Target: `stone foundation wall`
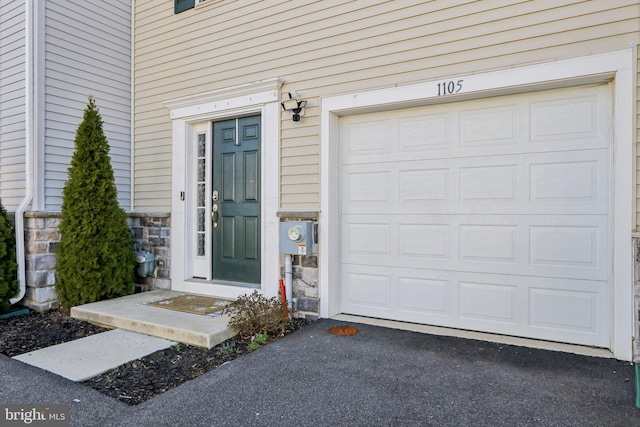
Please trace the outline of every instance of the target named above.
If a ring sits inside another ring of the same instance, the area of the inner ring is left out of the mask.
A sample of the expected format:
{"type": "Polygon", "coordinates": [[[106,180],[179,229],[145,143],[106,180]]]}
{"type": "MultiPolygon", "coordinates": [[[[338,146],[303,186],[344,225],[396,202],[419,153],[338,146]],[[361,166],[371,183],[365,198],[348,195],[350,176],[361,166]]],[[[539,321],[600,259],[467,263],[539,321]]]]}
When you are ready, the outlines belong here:
{"type": "MultiPolygon", "coordinates": [[[[26,212],[24,216],[25,254],[25,275],[26,293],[22,304],[32,309],[42,312],[59,307],[55,286],[56,249],[60,241],[59,227],[61,220],[61,213],[41,212],[26,212]]],[[[128,213],[128,222],[135,242],[142,247],[155,255],[156,267],[153,274],[145,278],[136,277],[136,291],[144,291],[157,288],[170,289],[170,214],[159,213],[148,214],[128,213]]]]}
{"type": "Polygon", "coordinates": [[[155,257],[155,270],[153,274],[145,278],[136,277],[136,283],[138,291],[144,291],[154,289],[170,289],[171,285],[170,252],[170,232],[171,227],[170,214],[164,213],[128,213],[130,227],[133,233],[134,241],[138,249],[153,253],[155,257]]]}
{"type": "Polygon", "coordinates": [[[25,251],[25,276],[26,292],[23,304],[34,310],[42,312],[55,308],[59,306],[55,289],[55,275],[56,257],[55,252],[60,240],[59,226],[61,219],[61,213],[31,212],[25,212],[24,217],[25,251]]]}
{"type": "MultiPolygon", "coordinates": [[[[293,289],[292,296],[295,302],[295,306],[300,316],[314,320],[318,318],[319,314],[318,270],[317,259],[317,255],[293,255],[292,261],[293,273],[293,289]]],[[[282,273],[282,277],[284,277],[284,271],[285,257],[283,254],[281,259],[282,273]]]]}

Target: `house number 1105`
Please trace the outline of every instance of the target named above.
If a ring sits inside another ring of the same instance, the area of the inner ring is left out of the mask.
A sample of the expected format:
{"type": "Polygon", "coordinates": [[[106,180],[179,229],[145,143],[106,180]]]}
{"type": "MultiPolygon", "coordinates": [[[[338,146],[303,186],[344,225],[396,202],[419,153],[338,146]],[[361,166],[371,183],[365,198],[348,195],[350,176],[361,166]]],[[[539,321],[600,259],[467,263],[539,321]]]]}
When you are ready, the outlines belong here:
{"type": "Polygon", "coordinates": [[[448,81],[437,84],[438,92],[438,96],[450,94],[457,93],[461,91],[463,87],[463,80],[459,80],[455,81],[448,81]]]}

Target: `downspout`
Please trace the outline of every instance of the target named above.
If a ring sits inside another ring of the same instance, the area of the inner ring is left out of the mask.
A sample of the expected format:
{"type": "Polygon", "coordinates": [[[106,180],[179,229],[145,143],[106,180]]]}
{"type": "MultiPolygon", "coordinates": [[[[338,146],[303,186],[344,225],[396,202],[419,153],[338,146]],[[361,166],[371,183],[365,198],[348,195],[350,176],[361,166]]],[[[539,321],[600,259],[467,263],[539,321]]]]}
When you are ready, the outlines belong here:
{"type": "Polygon", "coordinates": [[[292,258],[292,254],[286,254],[285,261],[285,286],[286,298],[288,305],[289,310],[294,308],[293,303],[292,291],[293,287],[293,279],[292,258]]]}
{"type": "Polygon", "coordinates": [[[129,156],[130,162],[130,202],[129,211],[130,213],[134,212],[135,196],[134,190],[135,188],[135,148],[134,139],[135,131],[134,127],[135,107],[134,90],[135,84],[135,60],[134,56],[135,38],[135,0],[131,0],[131,18],[130,25],[131,29],[130,46],[130,53],[129,57],[131,62],[130,65],[130,152],[129,156]]]}
{"type": "Polygon", "coordinates": [[[34,120],[34,104],[33,87],[34,83],[33,74],[33,56],[34,52],[33,31],[33,0],[25,0],[25,117],[25,195],[15,212],[15,224],[16,250],[18,269],[18,273],[19,291],[18,295],[9,301],[12,305],[21,301],[24,297],[26,293],[26,281],[24,219],[24,213],[32,200],[33,194],[32,188],[33,182],[34,166],[32,160],[34,148],[33,128],[34,120]]]}

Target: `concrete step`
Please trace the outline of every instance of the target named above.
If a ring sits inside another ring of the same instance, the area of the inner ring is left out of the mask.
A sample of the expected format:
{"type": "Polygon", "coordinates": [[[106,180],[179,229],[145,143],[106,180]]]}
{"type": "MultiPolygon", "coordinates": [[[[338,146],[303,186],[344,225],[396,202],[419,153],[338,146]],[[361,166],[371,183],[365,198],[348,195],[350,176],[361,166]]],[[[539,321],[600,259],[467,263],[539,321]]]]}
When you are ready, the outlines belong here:
{"type": "Polygon", "coordinates": [[[179,292],[164,290],[156,290],[78,306],[71,308],[71,317],[111,328],[116,328],[148,335],[187,344],[206,348],[210,348],[236,335],[228,326],[228,315],[210,316],[186,313],[146,305],[146,303],[165,299],[183,294],[179,292]]]}

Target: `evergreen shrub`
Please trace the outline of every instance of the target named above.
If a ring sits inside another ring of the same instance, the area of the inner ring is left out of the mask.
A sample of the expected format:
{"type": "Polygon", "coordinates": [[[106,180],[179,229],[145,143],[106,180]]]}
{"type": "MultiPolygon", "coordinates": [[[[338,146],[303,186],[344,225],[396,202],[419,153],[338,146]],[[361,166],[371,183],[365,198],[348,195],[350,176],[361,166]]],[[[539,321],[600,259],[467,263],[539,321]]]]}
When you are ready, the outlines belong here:
{"type": "Polygon", "coordinates": [[[135,260],[132,244],[132,237],[129,231],[125,212],[119,207],[115,179],[109,156],[109,145],[103,130],[103,122],[94,99],[91,97],[75,136],[75,149],[68,172],[69,177],[63,189],[62,217],[60,226],[61,240],[57,249],[56,289],[61,306],[68,307],[126,295],[133,293],[135,260]]]}
{"type": "Polygon", "coordinates": [[[13,225],[0,199],[0,314],[5,312],[11,307],[10,299],[16,296],[19,291],[19,287],[17,277],[18,268],[16,254],[16,239],[13,225]]]}

